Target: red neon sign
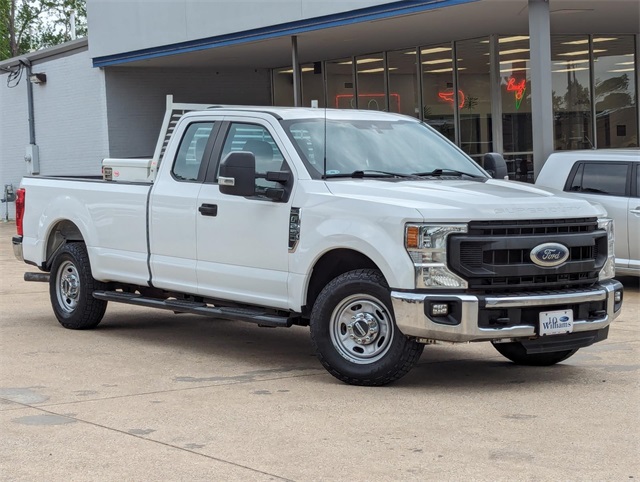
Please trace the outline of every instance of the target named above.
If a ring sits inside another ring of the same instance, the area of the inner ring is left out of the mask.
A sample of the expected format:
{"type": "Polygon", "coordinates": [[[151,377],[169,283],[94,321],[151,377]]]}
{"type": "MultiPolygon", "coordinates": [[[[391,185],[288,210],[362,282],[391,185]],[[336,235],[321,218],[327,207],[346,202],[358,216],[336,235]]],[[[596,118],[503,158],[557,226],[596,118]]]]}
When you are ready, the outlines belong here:
{"type": "MultiPolygon", "coordinates": [[[[444,101],[453,103],[454,101],[454,92],[452,91],[448,91],[446,92],[440,92],[438,93],[438,97],[444,101]]],[[[463,108],[465,101],[465,96],[463,92],[464,91],[458,90],[458,104],[459,108],[463,108]]]]}
{"type": "Polygon", "coordinates": [[[512,76],[507,83],[506,90],[510,92],[515,92],[516,106],[516,110],[519,109],[526,90],[526,79],[522,79],[520,82],[516,83],[516,79],[512,76]]]}
{"type": "MultiPolygon", "coordinates": [[[[335,108],[356,108],[353,101],[353,94],[339,94],[335,96],[335,108]]],[[[385,99],[385,93],[373,93],[371,94],[358,94],[358,99],[364,98],[368,98],[367,107],[371,107],[373,105],[378,108],[374,110],[380,110],[376,99],[385,99]]],[[[401,102],[400,94],[395,93],[389,93],[389,110],[393,112],[400,112],[401,102]]]]}

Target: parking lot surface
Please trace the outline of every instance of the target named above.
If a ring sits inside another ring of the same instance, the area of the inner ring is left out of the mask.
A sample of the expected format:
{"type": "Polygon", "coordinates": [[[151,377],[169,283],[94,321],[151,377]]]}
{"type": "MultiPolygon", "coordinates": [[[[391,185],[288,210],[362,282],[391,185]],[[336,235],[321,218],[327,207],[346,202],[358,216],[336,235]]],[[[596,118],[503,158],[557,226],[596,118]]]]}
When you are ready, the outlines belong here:
{"type": "Polygon", "coordinates": [[[623,314],[613,323],[608,340],[582,350],[556,367],[517,367],[503,358],[488,344],[444,345],[427,346],[418,366],[399,382],[383,388],[350,387],[336,380],[325,371],[312,353],[308,328],[268,329],[244,323],[110,304],[102,324],[93,331],[71,331],[60,327],[51,310],[47,284],[23,282],[23,272],[37,270],[14,259],[10,239],[15,231],[14,223],[0,223],[0,480],[57,481],[114,480],[365,480],[630,480],[640,478],[640,295],[637,278],[621,278],[626,288],[623,314]]]}

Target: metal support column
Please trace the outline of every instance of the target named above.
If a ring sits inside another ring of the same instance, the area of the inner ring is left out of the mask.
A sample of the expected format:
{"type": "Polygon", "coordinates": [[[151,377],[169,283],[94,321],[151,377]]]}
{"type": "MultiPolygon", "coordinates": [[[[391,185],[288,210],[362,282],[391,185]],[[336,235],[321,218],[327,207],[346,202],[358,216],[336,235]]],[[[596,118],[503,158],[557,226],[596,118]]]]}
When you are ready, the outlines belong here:
{"type": "Polygon", "coordinates": [[[596,109],[595,68],[594,61],[593,36],[594,35],[590,34],[588,43],[589,49],[589,64],[590,86],[591,117],[592,120],[591,125],[591,131],[586,139],[591,149],[598,149],[597,140],[597,125],[596,118],[597,114],[596,109]]]}
{"type": "Polygon", "coordinates": [[[640,142],[640,104],[639,100],[640,96],[640,35],[636,34],[635,37],[635,55],[634,59],[635,65],[635,77],[636,83],[635,88],[636,110],[638,119],[637,130],[637,138],[640,142]]]}
{"type": "Polygon", "coordinates": [[[549,0],[528,0],[530,48],[531,93],[534,164],[534,174],[536,178],[547,159],[554,149],[553,129],[552,78],[550,22],[549,0]]]}
{"type": "Polygon", "coordinates": [[[492,147],[494,152],[503,153],[504,148],[503,141],[502,102],[501,80],[500,71],[500,59],[498,35],[490,35],[490,77],[492,136],[492,147]]]}
{"type": "Polygon", "coordinates": [[[291,36],[292,59],[293,81],[294,105],[296,107],[300,107],[302,103],[301,88],[301,76],[299,63],[298,56],[298,51],[297,36],[291,36]]]}
{"type": "Polygon", "coordinates": [[[451,44],[452,65],[453,71],[452,70],[453,92],[453,111],[454,133],[454,141],[457,146],[462,147],[461,143],[459,103],[458,73],[457,52],[456,43],[452,41],[451,44]]]}

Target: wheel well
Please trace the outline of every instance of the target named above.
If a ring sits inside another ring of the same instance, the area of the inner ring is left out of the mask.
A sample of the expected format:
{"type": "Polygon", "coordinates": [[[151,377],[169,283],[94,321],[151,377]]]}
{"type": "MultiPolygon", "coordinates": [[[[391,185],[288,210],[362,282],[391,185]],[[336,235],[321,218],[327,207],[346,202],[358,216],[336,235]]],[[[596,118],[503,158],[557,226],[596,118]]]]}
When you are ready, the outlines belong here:
{"type": "Polygon", "coordinates": [[[379,269],[377,265],[369,258],[361,253],[350,249],[337,249],[326,253],[316,262],[313,268],[312,273],[307,292],[306,305],[303,309],[303,315],[308,316],[315,301],[322,290],[331,280],[344,273],[358,269],[379,269]]]}
{"type": "Polygon", "coordinates": [[[51,230],[47,242],[45,261],[46,268],[49,269],[57,251],[67,242],[71,242],[84,241],[83,237],[78,227],[73,222],[66,220],[58,222],[51,230]]]}

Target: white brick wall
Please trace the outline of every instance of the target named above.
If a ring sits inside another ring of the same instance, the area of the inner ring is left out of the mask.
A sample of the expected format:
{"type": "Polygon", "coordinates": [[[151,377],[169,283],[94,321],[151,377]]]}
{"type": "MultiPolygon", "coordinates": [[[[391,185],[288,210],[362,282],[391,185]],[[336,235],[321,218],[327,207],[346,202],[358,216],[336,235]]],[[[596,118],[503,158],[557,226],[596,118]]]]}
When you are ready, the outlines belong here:
{"type": "MultiPolygon", "coordinates": [[[[32,67],[33,72],[44,72],[48,78],[46,84],[33,85],[35,130],[36,141],[40,155],[40,173],[44,175],[80,174],[99,175],[101,159],[108,156],[108,146],[104,74],[101,70],[92,68],[88,50],[83,50],[69,55],[35,61],[32,67]]],[[[7,88],[7,74],[0,75],[0,188],[10,183],[17,187],[22,176],[26,174],[25,149],[29,142],[26,69],[20,82],[15,88],[7,88]]],[[[14,217],[14,206],[10,205],[10,217],[14,217]]],[[[4,216],[4,204],[1,211],[4,216]]]]}
{"type": "MultiPolygon", "coordinates": [[[[21,178],[26,172],[26,166],[24,160],[26,146],[29,142],[27,102],[27,94],[25,78],[27,73],[23,73],[22,81],[14,88],[7,88],[7,82],[8,74],[0,75],[0,198],[4,197],[4,184],[13,184],[15,190],[18,186],[21,178]]],[[[9,204],[9,217],[13,220],[15,212],[14,204],[9,204]]],[[[4,220],[6,207],[3,202],[0,206],[0,213],[4,220]]]]}

